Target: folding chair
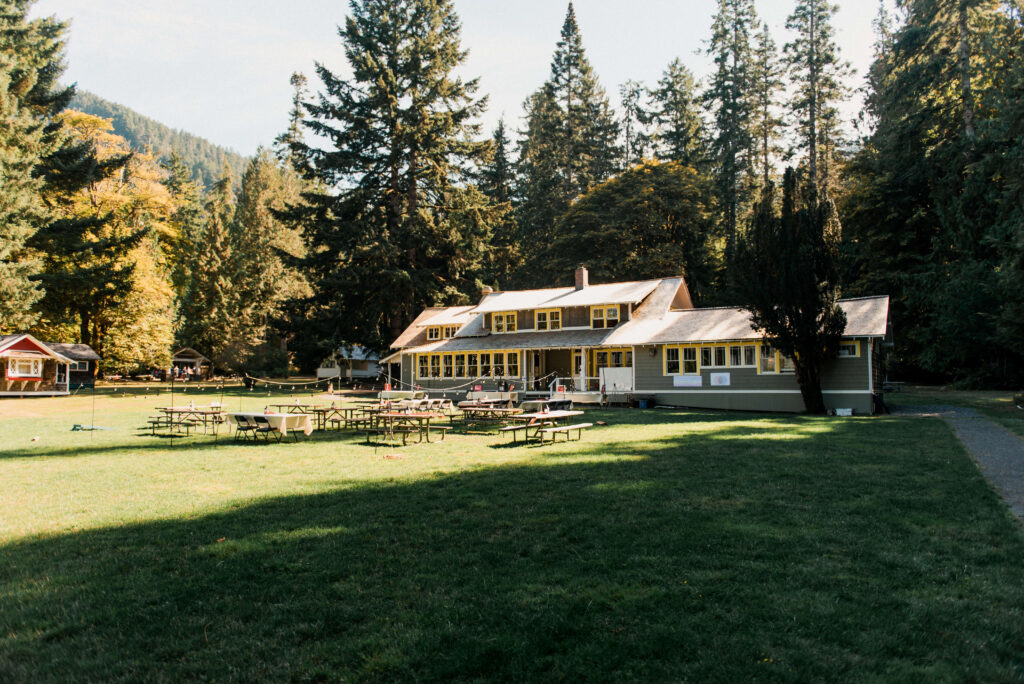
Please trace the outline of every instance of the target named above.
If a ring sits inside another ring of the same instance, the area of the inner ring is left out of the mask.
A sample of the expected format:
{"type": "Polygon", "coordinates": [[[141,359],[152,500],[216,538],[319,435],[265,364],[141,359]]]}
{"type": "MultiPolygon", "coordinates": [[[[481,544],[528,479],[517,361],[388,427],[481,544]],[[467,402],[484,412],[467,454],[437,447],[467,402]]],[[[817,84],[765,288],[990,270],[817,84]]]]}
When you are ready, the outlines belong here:
{"type": "Polygon", "coordinates": [[[263,435],[265,440],[269,442],[269,436],[274,435],[278,443],[281,441],[281,436],[280,432],[272,427],[268,419],[264,416],[252,416],[256,424],[255,426],[254,437],[261,434],[263,435]]]}
{"type": "Polygon", "coordinates": [[[255,441],[255,431],[257,427],[255,424],[250,422],[246,416],[236,416],[236,429],[234,437],[234,441],[238,441],[240,435],[244,440],[248,434],[251,434],[255,441]]]}

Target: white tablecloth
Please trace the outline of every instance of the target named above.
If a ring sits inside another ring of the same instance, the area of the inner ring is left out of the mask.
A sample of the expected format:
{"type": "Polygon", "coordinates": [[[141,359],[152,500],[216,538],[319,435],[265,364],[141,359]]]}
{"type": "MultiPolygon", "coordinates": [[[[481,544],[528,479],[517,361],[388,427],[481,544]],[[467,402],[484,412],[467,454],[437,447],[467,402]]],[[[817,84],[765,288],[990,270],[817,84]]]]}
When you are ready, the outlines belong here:
{"type": "Polygon", "coordinates": [[[270,414],[260,413],[228,413],[228,418],[237,426],[239,416],[245,416],[251,423],[254,417],[259,416],[266,418],[272,428],[278,431],[283,435],[287,435],[288,430],[301,430],[308,436],[313,432],[314,424],[312,415],[308,414],[274,413],[270,414]]]}

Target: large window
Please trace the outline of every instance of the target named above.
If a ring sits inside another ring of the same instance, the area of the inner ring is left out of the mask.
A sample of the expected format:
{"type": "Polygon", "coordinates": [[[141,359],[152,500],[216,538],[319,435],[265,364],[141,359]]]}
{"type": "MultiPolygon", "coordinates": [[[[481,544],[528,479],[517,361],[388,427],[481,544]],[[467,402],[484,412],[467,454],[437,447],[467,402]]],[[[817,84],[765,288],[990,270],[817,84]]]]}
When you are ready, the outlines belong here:
{"type": "Polygon", "coordinates": [[[442,338],[447,339],[454,337],[458,331],[460,326],[452,325],[444,326],[442,332],[442,338]]]}
{"type": "Polygon", "coordinates": [[[455,377],[460,378],[466,378],[466,355],[461,353],[454,355],[455,373],[455,377]]]}
{"type": "Polygon", "coordinates": [[[505,357],[504,353],[499,352],[492,354],[493,373],[494,377],[505,377],[505,357]]]}
{"type": "Polygon", "coordinates": [[[504,333],[512,333],[517,331],[517,314],[514,312],[500,312],[492,314],[492,332],[497,334],[504,333]]]}
{"type": "Polygon", "coordinates": [[[759,373],[777,373],[778,371],[776,350],[767,344],[762,344],[760,348],[760,360],[759,373]]]}
{"type": "Polygon", "coordinates": [[[492,374],[491,353],[480,353],[480,365],[479,376],[484,377],[488,377],[492,374]]]}
{"type": "Polygon", "coordinates": [[[7,376],[11,378],[42,379],[42,361],[37,359],[10,359],[8,363],[7,376]]]}
{"type": "Polygon", "coordinates": [[[599,306],[591,307],[591,327],[595,329],[615,327],[619,321],[619,309],[618,305],[612,305],[610,306],[599,306]]]}
{"type": "Polygon", "coordinates": [[[506,375],[509,377],[519,377],[519,356],[518,352],[508,352],[506,355],[506,375]]]}
{"type": "Polygon", "coordinates": [[[699,374],[701,366],[698,357],[702,355],[698,346],[677,345],[677,346],[665,346],[665,363],[664,374],[669,375],[692,375],[699,374]]]}
{"type": "Polygon", "coordinates": [[[417,378],[425,378],[429,377],[429,365],[430,359],[429,355],[423,354],[418,355],[418,371],[417,378]]]}
{"type": "Polygon", "coordinates": [[[443,378],[453,378],[453,357],[449,354],[445,354],[442,359],[443,366],[443,378]]]}
{"type": "Polygon", "coordinates": [[[466,364],[466,373],[467,377],[472,378],[478,377],[478,354],[474,353],[471,353],[466,356],[467,359],[466,364]]]}
{"type": "Polygon", "coordinates": [[[441,355],[432,355],[430,363],[430,378],[437,378],[441,377],[441,355]]]}
{"type": "Polygon", "coordinates": [[[549,310],[537,310],[535,313],[535,329],[539,331],[546,330],[561,330],[561,324],[560,309],[551,309],[549,310]]]}

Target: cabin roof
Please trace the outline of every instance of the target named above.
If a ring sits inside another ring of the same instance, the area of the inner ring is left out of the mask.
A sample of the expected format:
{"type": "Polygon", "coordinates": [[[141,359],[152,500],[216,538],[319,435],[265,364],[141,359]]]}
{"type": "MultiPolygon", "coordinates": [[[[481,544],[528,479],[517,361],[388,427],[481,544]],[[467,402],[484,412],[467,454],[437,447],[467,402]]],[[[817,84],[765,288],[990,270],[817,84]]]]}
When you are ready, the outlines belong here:
{"type": "Polygon", "coordinates": [[[70,359],[77,361],[98,361],[102,359],[89,345],[83,344],[57,343],[49,343],[48,341],[47,346],[70,359]]]}
{"type": "Polygon", "coordinates": [[[487,313],[536,309],[594,306],[608,304],[635,304],[640,302],[666,279],[588,285],[579,289],[568,287],[500,292],[495,292],[485,295],[477,306],[472,310],[476,313],[487,313]]]}

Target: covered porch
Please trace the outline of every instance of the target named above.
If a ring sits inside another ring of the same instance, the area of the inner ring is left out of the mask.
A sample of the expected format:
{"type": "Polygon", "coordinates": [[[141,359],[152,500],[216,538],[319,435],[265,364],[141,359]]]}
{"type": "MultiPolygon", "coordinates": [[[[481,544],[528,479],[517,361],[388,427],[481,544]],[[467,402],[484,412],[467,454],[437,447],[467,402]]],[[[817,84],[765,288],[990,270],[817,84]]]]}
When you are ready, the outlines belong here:
{"type": "Polygon", "coordinates": [[[68,370],[71,360],[56,352],[29,334],[0,337],[0,365],[2,369],[0,376],[0,396],[60,396],[69,394],[69,375],[68,370]]]}
{"type": "Polygon", "coordinates": [[[525,350],[525,376],[526,394],[574,401],[584,403],[599,403],[603,394],[625,394],[633,391],[633,347],[614,348],[592,347],[567,347],[565,348],[535,349],[525,350]]]}

